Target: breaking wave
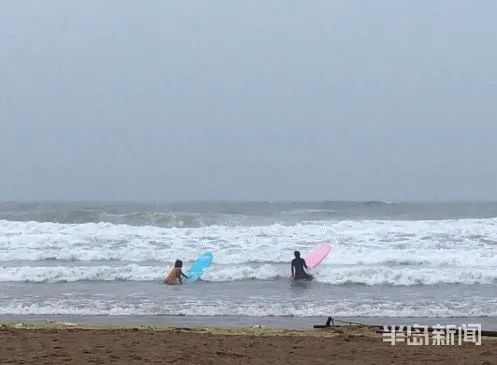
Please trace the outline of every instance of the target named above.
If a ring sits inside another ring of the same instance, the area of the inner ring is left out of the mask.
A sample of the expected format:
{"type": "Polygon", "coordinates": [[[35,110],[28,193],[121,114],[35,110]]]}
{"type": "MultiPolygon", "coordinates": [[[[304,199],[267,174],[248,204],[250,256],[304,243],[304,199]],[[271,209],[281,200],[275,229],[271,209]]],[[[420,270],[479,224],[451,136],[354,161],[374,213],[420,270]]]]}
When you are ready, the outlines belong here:
{"type": "MultiPolygon", "coordinates": [[[[378,285],[404,286],[450,284],[497,284],[497,268],[447,268],[443,270],[433,267],[395,267],[373,266],[335,267],[327,265],[316,269],[313,273],[317,282],[332,285],[358,284],[371,286],[378,285]]],[[[145,266],[134,264],[115,266],[36,266],[0,267],[0,275],[1,281],[10,282],[31,282],[35,283],[50,282],[101,281],[161,281],[170,268],[163,266],[145,266]]],[[[204,276],[203,280],[207,282],[226,282],[250,280],[288,280],[289,274],[288,266],[279,264],[265,264],[261,265],[239,265],[235,267],[219,266],[208,269],[204,276]]]]}

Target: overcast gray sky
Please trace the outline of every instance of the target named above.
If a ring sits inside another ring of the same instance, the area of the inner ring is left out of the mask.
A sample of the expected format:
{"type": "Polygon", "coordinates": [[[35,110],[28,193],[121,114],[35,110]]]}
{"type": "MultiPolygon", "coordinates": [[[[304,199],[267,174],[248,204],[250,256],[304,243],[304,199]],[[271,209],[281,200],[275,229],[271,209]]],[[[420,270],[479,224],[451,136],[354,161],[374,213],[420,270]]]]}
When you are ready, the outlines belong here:
{"type": "Polygon", "coordinates": [[[157,200],[232,199],[446,200],[497,199],[497,1],[233,1],[40,1],[3,1],[0,16],[0,200],[157,200]]]}

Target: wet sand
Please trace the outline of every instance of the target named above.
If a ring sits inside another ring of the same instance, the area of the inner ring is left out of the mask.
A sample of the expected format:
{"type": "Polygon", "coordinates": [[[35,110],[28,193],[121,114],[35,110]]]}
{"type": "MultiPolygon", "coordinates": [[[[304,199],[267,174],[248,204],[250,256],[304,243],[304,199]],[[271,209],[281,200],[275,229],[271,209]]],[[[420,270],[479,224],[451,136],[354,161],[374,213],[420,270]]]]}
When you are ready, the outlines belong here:
{"type": "MultiPolygon", "coordinates": [[[[59,315],[0,315],[0,323],[12,322],[35,323],[43,324],[49,322],[60,323],[69,322],[81,325],[89,325],[97,323],[110,326],[128,326],[177,327],[204,328],[208,327],[225,328],[247,328],[257,326],[263,326],[269,328],[273,328],[299,330],[310,329],[315,325],[322,325],[326,323],[327,317],[280,317],[260,316],[256,317],[250,316],[182,316],[160,315],[114,315],[110,316],[102,315],[71,315],[67,314],[59,315]]],[[[450,317],[446,318],[402,317],[334,317],[338,324],[359,323],[365,325],[412,325],[416,324],[429,325],[459,325],[472,323],[481,324],[483,329],[497,331],[497,317],[450,317]]]]}
{"type": "Polygon", "coordinates": [[[466,343],[462,346],[425,346],[417,347],[400,344],[393,346],[382,341],[382,337],[371,328],[347,327],[336,330],[295,331],[268,329],[211,329],[197,330],[180,328],[163,330],[151,328],[76,327],[44,326],[21,328],[3,325],[0,330],[0,364],[7,364],[277,364],[420,364],[475,364],[484,365],[497,364],[497,340],[484,337],[481,347],[466,343]]]}

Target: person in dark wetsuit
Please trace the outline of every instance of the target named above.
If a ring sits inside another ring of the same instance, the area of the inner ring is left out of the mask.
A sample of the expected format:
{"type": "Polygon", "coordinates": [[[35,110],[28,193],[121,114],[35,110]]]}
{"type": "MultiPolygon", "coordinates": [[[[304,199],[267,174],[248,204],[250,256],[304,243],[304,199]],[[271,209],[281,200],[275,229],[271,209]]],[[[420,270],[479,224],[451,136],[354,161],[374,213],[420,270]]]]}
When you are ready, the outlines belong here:
{"type": "Polygon", "coordinates": [[[295,280],[312,280],[313,276],[305,272],[304,268],[306,269],[308,268],[306,264],[305,260],[300,257],[300,253],[299,251],[295,251],[294,253],[295,259],[292,260],[291,264],[292,278],[295,280]]]}

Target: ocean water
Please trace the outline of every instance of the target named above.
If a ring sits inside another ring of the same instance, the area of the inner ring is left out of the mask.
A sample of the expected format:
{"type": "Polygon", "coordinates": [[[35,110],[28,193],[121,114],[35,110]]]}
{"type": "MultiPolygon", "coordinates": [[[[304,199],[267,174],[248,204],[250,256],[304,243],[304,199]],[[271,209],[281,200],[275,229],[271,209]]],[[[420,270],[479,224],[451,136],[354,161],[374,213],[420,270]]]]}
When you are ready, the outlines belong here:
{"type": "Polygon", "coordinates": [[[284,202],[98,203],[30,203],[2,202],[0,206],[0,315],[37,315],[192,316],[315,317],[326,316],[357,317],[497,317],[497,203],[401,203],[379,202],[284,202]],[[192,260],[205,251],[212,251],[215,259],[200,283],[171,287],[160,283],[176,259],[183,259],[186,269],[192,260]],[[290,263],[295,249],[304,254],[323,242],[332,244],[332,252],[321,265],[312,271],[315,281],[303,285],[290,282],[290,263]]]}

